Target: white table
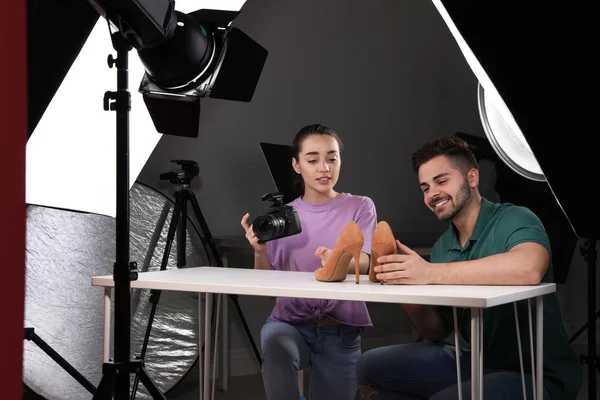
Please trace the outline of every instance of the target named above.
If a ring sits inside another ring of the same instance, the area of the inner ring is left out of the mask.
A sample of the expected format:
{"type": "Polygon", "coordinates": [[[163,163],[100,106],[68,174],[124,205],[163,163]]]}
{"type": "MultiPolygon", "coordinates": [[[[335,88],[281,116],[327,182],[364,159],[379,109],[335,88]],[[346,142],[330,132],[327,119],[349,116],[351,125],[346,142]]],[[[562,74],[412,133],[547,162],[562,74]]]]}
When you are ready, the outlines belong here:
{"type": "MultiPolygon", "coordinates": [[[[214,237],[214,241],[219,250],[222,261],[224,267],[236,266],[235,261],[230,266],[230,260],[235,259],[241,256],[245,258],[244,264],[252,261],[254,254],[254,250],[244,235],[231,235],[227,236],[220,236],[214,237]]],[[[229,358],[228,337],[229,327],[229,319],[227,303],[227,299],[225,297],[221,313],[222,332],[220,336],[221,342],[220,353],[221,375],[222,387],[223,391],[228,391],[229,366],[228,362],[229,358]]],[[[407,245],[423,257],[428,260],[431,253],[431,247],[422,247],[421,243],[433,243],[437,238],[429,233],[409,232],[394,232],[394,237],[398,238],[401,242],[407,245]]],[[[303,371],[300,371],[299,378],[300,392],[302,395],[302,387],[303,371]]]]}
{"type": "MultiPolygon", "coordinates": [[[[345,282],[318,282],[312,273],[211,267],[195,267],[139,273],[137,280],[131,282],[131,288],[181,291],[206,293],[204,320],[204,342],[200,333],[199,349],[205,347],[204,366],[200,362],[200,399],[209,400],[211,329],[211,319],[213,294],[227,294],[348,300],[371,302],[417,304],[471,308],[471,368],[472,393],[477,394],[476,398],[482,399],[482,352],[481,346],[483,309],[527,299],[537,298],[536,326],[535,377],[535,390],[542,398],[543,388],[543,331],[543,296],[557,291],[554,283],[531,286],[481,286],[421,285],[382,285],[370,282],[367,276],[361,276],[360,284],[355,284],[355,278],[351,274],[345,282]]],[[[111,289],[115,286],[112,275],[92,277],[92,285],[104,287],[105,310],[104,319],[104,362],[108,361],[111,315],[111,289]]],[[[201,298],[199,294],[199,321],[202,321],[201,298]]]]}

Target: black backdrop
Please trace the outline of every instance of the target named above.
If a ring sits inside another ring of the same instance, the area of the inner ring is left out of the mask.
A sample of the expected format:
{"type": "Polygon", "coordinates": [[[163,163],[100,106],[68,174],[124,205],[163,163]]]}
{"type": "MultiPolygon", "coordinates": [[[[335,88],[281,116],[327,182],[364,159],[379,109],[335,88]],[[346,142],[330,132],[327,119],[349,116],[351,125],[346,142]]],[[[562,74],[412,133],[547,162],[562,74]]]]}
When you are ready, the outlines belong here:
{"type": "Polygon", "coordinates": [[[598,171],[597,158],[598,71],[599,67],[598,25],[591,10],[591,3],[559,1],[552,3],[512,1],[442,0],[458,29],[492,81],[516,120],[541,167],[554,193],[579,236],[598,239],[600,235],[600,214],[593,202],[598,171]]]}
{"type": "MultiPolygon", "coordinates": [[[[77,57],[95,24],[98,19],[99,15],[86,0],[27,0],[27,37],[28,77],[28,97],[29,101],[28,120],[28,137],[30,137],[74,61],[77,57]]],[[[85,92],[85,84],[81,84],[81,90],[85,92]]],[[[75,103],[78,98],[72,98],[75,103]]]]}

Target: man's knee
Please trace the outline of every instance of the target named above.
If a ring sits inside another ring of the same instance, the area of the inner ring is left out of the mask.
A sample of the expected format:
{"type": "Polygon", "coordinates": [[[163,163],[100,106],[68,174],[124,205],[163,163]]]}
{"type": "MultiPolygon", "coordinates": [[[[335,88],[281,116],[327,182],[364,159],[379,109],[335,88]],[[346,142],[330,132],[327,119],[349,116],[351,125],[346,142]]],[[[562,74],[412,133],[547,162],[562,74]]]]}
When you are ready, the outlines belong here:
{"type": "Polygon", "coordinates": [[[376,360],[375,361],[376,357],[373,357],[374,352],[370,350],[361,354],[357,362],[356,367],[356,375],[357,381],[359,385],[365,384],[369,379],[369,373],[373,368],[373,364],[376,360]]]}
{"type": "Polygon", "coordinates": [[[372,397],[387,386],[386,382],[406,379],[422,373],[427,374],[427,372],[439,365],[440,359],[444,354],[442,346],[419,344],[402,344],[374,349],[365,352],[360,356],[356,368],[356,372],[358,389],[361,394],[363,399],[368,399],[372,397]]]}
{"type": "Polygon", "coordinates": [[[380,360],[378,354],[379,352],[374,349],[364,352],[359,358],[356,367],[356,377],[359,391],[363,399],[369,399],[377,392],[372,388],[377,386],[378,373],[376,371],[380,360]]]}

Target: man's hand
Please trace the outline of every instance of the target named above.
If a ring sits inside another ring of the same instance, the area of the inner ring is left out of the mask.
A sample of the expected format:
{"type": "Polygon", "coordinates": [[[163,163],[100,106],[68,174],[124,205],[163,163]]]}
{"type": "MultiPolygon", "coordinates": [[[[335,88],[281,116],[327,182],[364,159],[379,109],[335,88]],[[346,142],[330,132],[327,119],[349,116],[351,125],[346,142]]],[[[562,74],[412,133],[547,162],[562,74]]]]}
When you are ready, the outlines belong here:
{"type": "Polygon", "coordinates": [[[432,277],[432,265],[411,249],[396,240],[396,244],[398,249],[401,254],[396,254],[378,257],[378,261],[381,265],[375,266],[376,278],[386,283],[393,284],[431,284],[433,280],[432,277]]]}

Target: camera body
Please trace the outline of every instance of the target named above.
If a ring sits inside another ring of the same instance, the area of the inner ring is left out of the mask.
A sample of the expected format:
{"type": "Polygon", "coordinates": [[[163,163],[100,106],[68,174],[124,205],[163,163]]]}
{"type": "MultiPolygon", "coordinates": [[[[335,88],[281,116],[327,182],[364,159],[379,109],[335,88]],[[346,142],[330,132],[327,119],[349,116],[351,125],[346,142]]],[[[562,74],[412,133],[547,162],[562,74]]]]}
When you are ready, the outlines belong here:
{"type": "Polygon", "coordinates": [[[283,193],[269,193],[262,196],[260,200],[272,202],[268,212],[256,218],[252,224],[254,233],[259,238],[259,242],[261,243],[297,234],[302,231],[300,220],[296,210],[291,206],[285,205],[282,200],[283,198],[283,193]]]}

